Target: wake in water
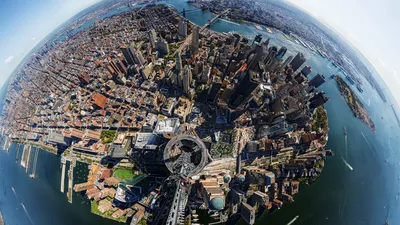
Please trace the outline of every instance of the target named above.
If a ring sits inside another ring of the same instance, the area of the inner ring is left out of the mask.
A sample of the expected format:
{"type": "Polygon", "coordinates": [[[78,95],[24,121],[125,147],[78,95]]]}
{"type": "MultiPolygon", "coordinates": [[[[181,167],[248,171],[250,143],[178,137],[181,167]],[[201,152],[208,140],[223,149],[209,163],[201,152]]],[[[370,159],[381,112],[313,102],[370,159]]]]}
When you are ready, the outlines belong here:
{"type": "Polygon", "coordinates": [[[361,133],[362,135],[369,148],[371,152],[373,157],[374,157],[377,162],[378,162],[380,161],[377,156],[373,148],[363,133],[362,131],[361,133]]]}
{"type": "Polygon", "coordinates": [[[11,188],[16,198],[17,198],[17,195],[15,189],[13,187],[11,188]]]}
{"type": "Polygon", "coordinates": [[[23,208],[28,218],[32,225],[34,225],[34,224],[26,208],[22,202],[21,205],[23,208]]]}
{"type": "Polygon", "coordinates": [[[351,170],[353,170],[353,167],[342,157],[341,157],[346,166],[351,170]]]}
{"type": "Polygon", "coordinates": [[[228,23],[234,24],[240,26],[240,24],[236,23],[235,22],[224,19],[218,19],[228,23]]]}
{"type": "Polygon", "coordinates": [[[300,216],[297,216],[291,220],[287,225],[290,225],[294,223],[299,217],[300,216]]]}

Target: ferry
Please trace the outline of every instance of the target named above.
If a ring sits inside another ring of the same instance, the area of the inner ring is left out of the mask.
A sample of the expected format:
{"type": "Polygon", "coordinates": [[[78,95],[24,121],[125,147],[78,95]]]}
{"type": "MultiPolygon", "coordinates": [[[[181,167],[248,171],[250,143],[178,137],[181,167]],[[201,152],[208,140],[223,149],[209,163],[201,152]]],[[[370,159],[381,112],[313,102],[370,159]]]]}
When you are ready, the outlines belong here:
{"type": "Polygon", "coordinates": [[[356,85],[359,92],[363,93],[363,90],[360,84],[358,84],[356,85]]]}
{"type": "Polygon", "coordinates": [[[298,215],[290,221],[287,225],[290,225],[294,223],[299,217],[299,215],[298,215]]]}
{"type": "Polygon", "coordinates": [[[347,135],[347,131],[345,126],[344,129],[344,134],[347,135]]]}
{"type": "Polygon", "coordinates": [[[271,34],[273,33],[271,29],[270,28],[265,26],[266,31],[271,34]]]}
{"type": "Polygon", "coordinates": [[[260,25],[256,24],[253,25],[258,29],[258,30],[263,31],[262,27],[260,25]]]}

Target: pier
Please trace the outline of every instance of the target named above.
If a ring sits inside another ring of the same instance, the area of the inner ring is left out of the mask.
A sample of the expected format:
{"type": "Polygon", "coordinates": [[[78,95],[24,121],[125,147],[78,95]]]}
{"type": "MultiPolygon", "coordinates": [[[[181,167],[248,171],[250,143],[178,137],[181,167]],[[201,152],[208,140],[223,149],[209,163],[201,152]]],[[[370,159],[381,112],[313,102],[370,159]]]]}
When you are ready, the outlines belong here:
{"type": "Polygon", "coordinates": [[[19,157],[19,153],[21,146],[21,144],[17,144],[17,151],[15,161],[17,162],[19,160],[18,155],[19,157]]]}
{"type": "Polygon", "coordinates": [[[73,186],[73,174],[74,168],[76,165],[76,159],[72,159],[70,162],[70,166],[68,172],[68,190],[67,195],[69,204],[70,203],[72,203],[73,186]]]}
{"type": "Polygon", "coordinates": [[[61,159],[62,166],[61,179],[61,185],[60,190],[63,194],[64,193],[65,181],[64,183],[65,179],[65,175],[66,165],[66,160],[63,156],[61,159]]]}
{"type": "Polygon", "coordinates": [[[30,160],[30,158],[32,147],[31,145],[28,145],[28,152],[27,156],[26,167],[25,166],[26,170],[26,173],[28,173],[29,166],[30,160]]]}
{"type": "Polygon", "coordinates": [[[36,151],[34,157],[32,172],[30,175],[31,178],[35,178],[36,176],[36,171],[38,156],[40,149],[38,148],[36,148],[36,151]]]}
{"type": "Polygon", "coordinates": [[[31,149],[31,145],[24,145],[23,154],[22,152],[21,161],[21,165],[25,168],[27,169],[29,164],[29,157],[31,149]]]}

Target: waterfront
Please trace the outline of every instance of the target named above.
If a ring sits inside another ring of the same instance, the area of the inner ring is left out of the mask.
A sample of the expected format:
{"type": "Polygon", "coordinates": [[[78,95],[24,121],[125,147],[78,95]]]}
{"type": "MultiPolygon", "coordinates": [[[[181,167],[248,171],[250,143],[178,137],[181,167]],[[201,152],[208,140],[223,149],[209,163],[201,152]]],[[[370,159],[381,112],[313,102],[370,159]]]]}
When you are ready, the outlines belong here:
{"type": "MultiPolygon", "coordinates": [[[[384,104],[374,90],[365,82],[365,90],[363,94],[356,92],[364,103],[371,99],[370,111],[377,128],[377,133],[371,132],[367,127],[354,117],[344,100],[339,93],[334,80],[329,80],[321,87],[332,99],[326,105],[329,116],[330,127],[328,148],[335,150],[336,156],[328,159],[321,177],[315,184],[308,188],[302,187],[300,192],[295,198],[295,203],[287,204],[280,210],[270,215],[264,214],[257,223],[287,224],[295,215],[301,216],[294,224],[383,224],[389,207],[393,213],[397,208],[397,203],[394,199],[398,184],[396,170],[400,164],[394,162],[400,156],[391,148],[398,145],[398,137],[390,136],[399,131],[389,104],[384,104]],[[347,126],[348,142],[346,146],[343,130],[347,126]],[[355,169],[350,171],[343,161],[342,157],[355,169]],[[389,158],[389,163],[383,162],[389,158]],[[373,193],[382,193],[374,196],[373,193]]],[[[9,153],[1,152],[0,157],[2,178],[3,188],[7,195],[4,199],[5,203],[0,206],[6,221],[10,224],[30,224],[28,216],[21,217],[13,216],[18,213],[25,214],[20,203],[24,204],[33,224],[113,224],[112,222],[90,214],[89,206],[82,196],[74,196],[74,203],[70,206],[65,195],[59,192],[60,169],[59,158],[41,151],[38,172],[38,179],[30,179],[21,166],[14,163],[15,155],[15,145],[9,153]],[[15,198],[11,190],[12,186],[19,197],[15,198]],[[44,199],[48,200],[44,204],[36,205],[44,199]]],[[[289,49],[288,54],[294,55],[298,51],[302,51],[308,59],[307,64],[311,65],[314,71],[310,77],[319,72],[328,77],[337,71],[327,60],[297,44],[289,41],[282,35],[276,32],[271,35],[266,32],[262,32],[264,38],[271,37],[271,43],[279,46],[284,45],[289,49]]],[[[254,37],[259,31],[252,25],[242,25],[219,19],[211,28],[217,31],[223,32],[236,31],[250,38],[254,37]]],[[[198,11],[187,15],[192,22],[202,25],[212,18],[212,13],[198,11]]],[[[177,7],[179,11],[184,7],[189,10],[188,4],[179,2],[167,2],[177,7]]],[[[396,221],[396,215],[389,215],[389,221],[396,221]]],[[[78,178],[88,173],[81,171],[81,175],[73,176],[78,178]]]]}
{"type": "MultiPolygon", "coordinates": [[[[74,192],[72,204],[68,203],[66,193],[60,193],[60,186],[61,173],[60,162],[60,157],[48,152],[41,150],[39,153],[35,179],[28,177],[32,170],[31,165],[27,173],[20,163],[15,161],[17,144],[13,144],[9,152],[4,151],[0,151],[0,182],[1,186],[0,197],[0,207],[6,224],[13,225],[21,224],[25,225],[34,224],[56,224],[60,225],[75,224],[99,224],[110,225],[119,223],[94,215],[90,213],[90,203],[86,197],[74,192]]],[[[74,171],[74,183],[82,182],[87,179],[88,168],[86,164],[78,163],[74,171]]],[[[65,190],[67,190],[67,175],[66,177],[65,190]]],[[[21,158],[22,151],[19,151],[19,158],[21,158]]]]}

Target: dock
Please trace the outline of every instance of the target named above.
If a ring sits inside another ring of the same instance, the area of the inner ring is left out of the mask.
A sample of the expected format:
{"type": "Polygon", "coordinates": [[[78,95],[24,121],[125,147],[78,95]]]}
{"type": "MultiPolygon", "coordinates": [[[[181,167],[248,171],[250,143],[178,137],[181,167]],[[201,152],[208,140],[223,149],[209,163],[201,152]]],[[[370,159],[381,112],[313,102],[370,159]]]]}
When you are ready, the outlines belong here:
{"type": "Polygon", "coordinates": [[[73,186],[73,174],[74,168],[76,165],[76,159],[72,159],[70,162],[70,166],[68,172],[68,190],[67,195],[69,204],[70,203],[72,203],[73,186]]]}
{"type": "Polygon", "coordinates": [[[29,166],[30,162],[32,146],[30,145],[29,145],[27,157],[26,165],[25,169],[26,167],[26,173],[28,173],[29,166]]]}
{"type": "Polygon", "coordinates": [[[36,151],[34,157],[32,172],[30,175],[31,178],[35,178],[36,176],[36,170],[38,157],[40,149],[38,148],[36,148],[36,151]]]}
{"type": "Polygon", "coordinates": [[[62,166],[61,179],[61,185],[60,190],[63,194],[64,193],[65,181],[64,183],[65,179],[65,175],[66,165],[66,160],[63,156],[61,159],[62,166]]]}
{"type": "Polygon", "coordinates": [[[17,144],[17,149],[15,161],[17,162],[19,160],[18,155],[19,157],[19,153],[21,146],[21,144],[17,144]]]}
{"type": "Polygon", "coordinates": [[[28,165],[29,157],[31,149],[31,145],[24,145],[23,154],[22,152],[21,161],[21,166],[25,167],[23,168],[28,168],[28,165]]]}

